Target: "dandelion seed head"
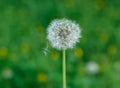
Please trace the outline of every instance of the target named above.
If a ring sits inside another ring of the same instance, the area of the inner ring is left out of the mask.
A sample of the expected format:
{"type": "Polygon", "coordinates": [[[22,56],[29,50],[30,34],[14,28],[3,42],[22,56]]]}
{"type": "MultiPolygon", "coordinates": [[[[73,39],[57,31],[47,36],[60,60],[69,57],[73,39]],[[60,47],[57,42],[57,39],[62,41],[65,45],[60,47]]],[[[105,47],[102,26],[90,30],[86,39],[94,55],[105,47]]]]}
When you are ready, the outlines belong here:
{"type": "Polygon", "coordinates": [[[3,78],[7,79],[11,79],[13,76],[13,71],[9,68],[5,68],[2,72],[2,74],[3,78]]]}
{"type": "Polygon", "coordinates": [[[77,42],[79,42],[79,38],[81,38],[81,30],[79,26],[79,25],[72,21],[67,19],[56,19],[55,21],[54,19],[48,27],[47,32],[48,36],[47,34],[47,39],[48,39],[52,46],[53,47],[59,50],[63,49],[72,48],[74,47],[77,42]]]}
{"type": "Polygon", "coordinates": [[[92,62],[88,62],[86,65],[86,69],[88,73],[93,74],[97,74],[99,71],[99,67],[98,63],[91,61],[92,62]]]}

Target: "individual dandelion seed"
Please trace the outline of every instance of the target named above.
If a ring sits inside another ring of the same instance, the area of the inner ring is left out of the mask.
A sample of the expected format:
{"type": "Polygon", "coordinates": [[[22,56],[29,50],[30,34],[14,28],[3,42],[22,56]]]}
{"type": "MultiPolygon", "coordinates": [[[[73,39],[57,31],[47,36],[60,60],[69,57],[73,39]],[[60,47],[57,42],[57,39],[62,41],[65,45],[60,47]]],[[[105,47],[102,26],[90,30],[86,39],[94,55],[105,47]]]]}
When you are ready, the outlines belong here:
{"type": "Polygon", "coordinates": [[[47,29],[47,38],[51,44],[52,46],[53,47],[59,50],[63,50],[63,59],[62,63],[63,67],[63,88],[66,88],[66,56],[65,58],[66,54],[65,50],[69,48],[73,48],[76,44],[78,41],[79,43],[79,38],[81,38],[81,30],[78,24],[70,20],[63,18],[65,19],[59,19],[53,20],[50,24],[47,29]]]}
{"type": "Polygon", "coordinates": [[[45,56],[47,55],[49,51],[48,48],[43,48],[43,52],[45,56]]]}
{"type": "Polygon", "coordinates": [[[43,48],[42,52],[43,50],[44,55],[47,55],[49,53],[48,44],[48,42],[45,48],[43,48]]]}

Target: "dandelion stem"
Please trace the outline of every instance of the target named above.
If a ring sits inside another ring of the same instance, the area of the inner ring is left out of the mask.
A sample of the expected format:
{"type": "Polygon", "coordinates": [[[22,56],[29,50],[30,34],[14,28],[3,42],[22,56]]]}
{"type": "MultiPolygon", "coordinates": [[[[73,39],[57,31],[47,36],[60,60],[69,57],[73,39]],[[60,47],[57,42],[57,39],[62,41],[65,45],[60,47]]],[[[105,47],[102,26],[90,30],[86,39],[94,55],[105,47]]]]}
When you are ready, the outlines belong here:
{"type": "Polygon", "coordinates": [[[63,59],[62,63],[63,67],[63,88],[66,88],[66,53],[64,48],[63,50],[63,59]]]}

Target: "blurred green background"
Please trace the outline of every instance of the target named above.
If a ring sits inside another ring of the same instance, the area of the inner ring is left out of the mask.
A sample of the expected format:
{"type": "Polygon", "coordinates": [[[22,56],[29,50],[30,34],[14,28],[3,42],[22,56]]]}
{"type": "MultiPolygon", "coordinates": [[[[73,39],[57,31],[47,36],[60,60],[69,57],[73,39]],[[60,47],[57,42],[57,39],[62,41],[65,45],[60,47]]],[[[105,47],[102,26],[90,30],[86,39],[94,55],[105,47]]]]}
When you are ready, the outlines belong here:
{"type": "Polygon", "coordinates": [[[74,49],[67,49],[67,88],[120,88],[120,0],[0,0],[0,88],[62,88],[62,52],[56,50],[51,47],[46,38],[46,29],[49,24],[53,19],[60,18],[68,18],[75,21],[81,25],[82,31],[82,37],[79,42],[74,49]],[[46,48],[47,46],[49,46],[47,51],[46,48]]]}

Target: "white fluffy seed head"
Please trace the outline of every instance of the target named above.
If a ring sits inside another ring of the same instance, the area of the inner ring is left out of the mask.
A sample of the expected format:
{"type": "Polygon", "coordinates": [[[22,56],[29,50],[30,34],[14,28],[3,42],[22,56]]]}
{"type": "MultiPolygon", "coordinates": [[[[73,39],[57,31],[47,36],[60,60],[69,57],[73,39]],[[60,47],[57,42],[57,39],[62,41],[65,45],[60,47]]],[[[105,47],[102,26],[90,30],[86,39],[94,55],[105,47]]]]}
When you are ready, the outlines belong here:
{"type": "Polygon", "coordinates": [[[93,74],[97,74],[99,71],[99,67],[98,63],[91,61],[92,62],[88,62],[86,65],[86,69],[88,73],[93,74]]]}
{"type": "Polygon", "coordinates": [[[79,39],[81,36],[81,30],[79,26],[79,25],[72,21],[67,19],[56,19],[55,21],[54,19],[48,27],[47,32],[47,38],[53,47],[59,50],[70,48],[73,48],[78,41],[79,43],[79,39]]]}

